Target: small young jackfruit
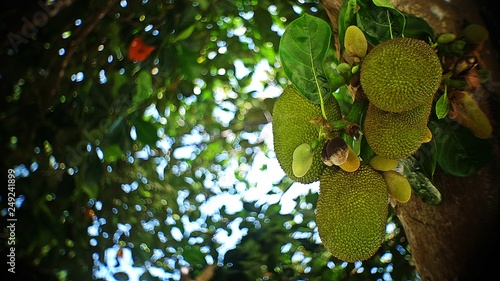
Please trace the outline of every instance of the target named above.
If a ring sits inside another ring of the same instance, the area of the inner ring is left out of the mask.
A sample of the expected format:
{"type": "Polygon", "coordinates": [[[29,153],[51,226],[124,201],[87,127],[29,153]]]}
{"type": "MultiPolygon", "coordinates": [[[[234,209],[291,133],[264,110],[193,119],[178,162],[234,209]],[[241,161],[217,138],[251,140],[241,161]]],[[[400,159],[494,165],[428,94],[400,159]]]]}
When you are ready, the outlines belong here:
{"type": "Polygon", "coordinates": [[[487,29],[483,26],[478,24],[469,24],[462,32],[464,37],[469,43],[474,44],[479,44],[485,41],[489,38],[489,33],[487,29]]]}
{"type": "Polygon", "coordinates": [[[307,143],[303,143],[296,148],[293,153],[292,168],[293,174],[297,177],[301,177],[303,176],[307,173],[311,166],[313,161],[313,154],[311,146],[307,143]]]}
{"type": "Polygon", "coordinates": [[[360,81],[363,89],[370,102],[382,110],[393,112],[398,112],[407,111],[420,106],[434,95],[440,85],[442,71],[441,64],[438,57],[431,46],[424,41],[418,39],[405,37],[392,39],[381,43],[375,46],[366,56],[361,66],[360,81]]]}
{"type": "Polygon", "coordinates": [[[446,33],[442,34],[438,37],[437,42],[439,44],[447,44],[451,42],[456,39],[456,35],[452,33],[446,33]]]}
{"type": "Polygon", "coordinates": [[[360,159],[356,154],[352,148],[348,146],[348,156],[345,162],[338,166],[343,170],[349,172],[353,172],[357,170],[360,166],[360,159]]]}
{"type": "Polygon", "coordinates": [[[356,172],[347,172],[343,170],[327,168],[322,175],[320,182],[320,189],[316,212],[316,219],[319,235],[323,244],[332,255],[339,259],[350,262],[367,259],[374,255],[380,246],[384,238],[388,212],[388,197],[386,184],[381,174],[376,171],[366,164],[362,164],[356,172]]]}
{"type": "Polygon", "coordinates": [[[409,111],[397,113],[389,112],[381,110],[372,104],[369,105],[364,123],[364,135],[369,145],[376,154],[392,159],[399,159],[410,155],[416,151],[421,145],[426,133],[427,127],[427,123],[430,113],[432,104],[430,103],[409,111]]]}
{"type": "Polygon", "coordinates": [[[389,171],[397,168],[398,166],[398,161],[393,159],[390,159],[380,155],[376,155],[370,159],[369,164],[373,169],[380,171],[389,171]]]}
{"type": "Polygon", "coordinates": [[[427,127],[426,126],[426,131],[424,136],[424,140],[423,138],[422,143],[427,143],[431,141],[432,139],[432,131],[427,127]]]}
{"type": "Polygon", "coordinates": [[[387,185],[387,189],[389,194],[400,203],[405,203],[410,200],[412,190],[409,182],[406,177],[399,173],[395,171],[387,171],[382,173],[387,185]]]}
{"type": "Polygon", "coordinates": [[[368,44],[365,36],[362,30],[358,27],[354,25],[350,25],[346,30],[344,40],[344,46],[347,53],[354,58],[354,60],[359,62],[361,58],[362,58],[366,55],[368,44]]]}
{"type": "MultiPolygon", "coordinates": [[[[303,176],[297,177],[293,172],[293,154],[296,148],[303,143],[310,144],[318,139],[319,125],[311,124],[310,120],[322,114],[320,105],[311,103],[298,92],[293,86],[289,85],[277,99],[274,105],[272,125],[274,148],[278,162],[286,175],[294,181],[302,183],[311,183],[319,180],[322,172],[326,166],[323,163],[321,157],[322,148],[318,147],[313,150],[313,157],[311,166],[303,176]]],[[[328,121],[332,121],[341,119],[340,109],[336,100],[332,97],[326,101],[324,105],[326,117],[328,121]]]]}

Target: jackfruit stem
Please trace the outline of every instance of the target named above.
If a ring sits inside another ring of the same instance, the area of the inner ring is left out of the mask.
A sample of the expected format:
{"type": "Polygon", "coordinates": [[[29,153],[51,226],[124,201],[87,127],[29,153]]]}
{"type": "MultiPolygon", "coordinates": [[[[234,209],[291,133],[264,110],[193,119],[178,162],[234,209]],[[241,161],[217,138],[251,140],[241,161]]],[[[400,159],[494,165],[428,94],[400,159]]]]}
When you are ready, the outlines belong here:
{"type": "MultiPolygon", "coordinates": [[[[330,81],[331,91],[331,93],[335,92],[336,91],[341,87],[345,85],[346,85],[346,81],[349,81],[351,76],[353,75],[349,72],[350,73],[345,73],[348,79],[342,75],[337,75],[334,79],[330,81]]],[[[325,120],[328,120],[326,116],[326,112],[325,112],[323,95],[322,95],[321,91],[319,91],[320,103],[322,114],[325,120]]],[[[332,93],[332,96],[333,97],[329,97],[335,99],[332,93]]]]}

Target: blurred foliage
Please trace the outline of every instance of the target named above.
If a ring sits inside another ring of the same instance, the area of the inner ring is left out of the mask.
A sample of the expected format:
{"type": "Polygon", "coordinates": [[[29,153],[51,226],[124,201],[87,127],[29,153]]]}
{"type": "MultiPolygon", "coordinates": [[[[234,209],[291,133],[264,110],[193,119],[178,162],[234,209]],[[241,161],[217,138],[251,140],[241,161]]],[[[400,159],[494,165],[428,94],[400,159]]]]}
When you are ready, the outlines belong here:
{"type": "MultiPolygon", "coordinates": [[[[387,240],[376,256],[366,262],[350,264],[333,259],[318,242],[314,213],[317,191],[310,187],[296,186],[286,177],[275,178],[266,188],[258,181],[270,175],[265,173],[277,164],[268,141],[273,99],[287,82],[278,59],[279,38],[288,23],[306,12],[327,19],[320,3],[309,1],[216,1],[147,1],[91,1],[76,0],[45,2],[3,1],[0,5],[1,62],[0,76],[2,99],[0,106],[2,163],[4,176],[11,167],[16,173],[16,277],[25,280],[134,280],[182,279],[182,268],[189,268],[191,278],[198,277],[209,264],[218,264],[213,280],[415,280],[404,235],[395,216],[390,217],[387,240]],[[139,56],[130,56],[132,42],[139,38],[145,46],[154,46],[139,56]],[[287,213],[281,208],[290,190],[305,190],[292,198],[295,207],[287,213]],[[264,189],[264,193],[248,200],[243,194],[264,189]],[[206,211],[217,198],[222,198],[214,210],[206,211]],[[236,247],[225,248],[227,240],[235,240],[236,247]],[[238,209],[230,208],[229,200],[242,206],[238,209]],[[263,73],[266,78],[253,84],[263,73]]],[[[3,222],[8,214],[6,190],[2,190],[0,201],[3,222]]],[[[6,240],[2,239],[2,254],[9,250],[6,240]]],[[[9,236],[7,229],[3,229],[2,238],[9,236]]]]}

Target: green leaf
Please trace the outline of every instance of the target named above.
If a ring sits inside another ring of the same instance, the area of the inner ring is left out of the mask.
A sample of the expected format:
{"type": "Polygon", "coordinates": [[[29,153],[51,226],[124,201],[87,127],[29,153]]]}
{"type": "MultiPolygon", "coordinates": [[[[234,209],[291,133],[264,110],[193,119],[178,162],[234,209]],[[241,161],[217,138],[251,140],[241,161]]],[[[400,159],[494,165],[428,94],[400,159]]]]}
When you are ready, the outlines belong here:
{"type": "Polygon", "coordinates": [[[429,126],[433,134],[433,137],[436,143],[437,155],[437,161],[439,165],[445,172],[455,176],[470,176],[486,165],[491,159],[492,155],[491,151],[492,147],[489,140],[476,138],[468,129],[453,122],[446,121],[446,119],[442,119],[437,121],[430,121],[429,126]]]}
{"type": "Polygon", "coordinates": [[[345,0],[342,4],[339,14],[338,23],[338,34],[341,51],[343,54],[345,32],[348,27],[356,22],[357,2],[356,0],[345,0]]]}
{"type": "Polygon", "coordinates": [[[376,6],[390,8],[390,9],[394,9],[394,7],[390,1],[388,0],[373,0],[373,2],[376,6]]]}
{"type": "Polygon", "coordinates": [[[435,108],[438,119],[440,119],[444,118],[448,114],[450,106],[450,102],[447,96],[447,94],[445,91],[444,94],[440,97],[436,103],[435,108]]]}
{"type": "Polygon", "coordinates": [[[151,96],[153,92],[152,79],[151,75],[148,71],[144,70],[141,70],[136,80],[136,93],[133,99],[134,103],[137,104],[142,102],[147,99],[151,96]]]}
{"type": "Polygon", "coordinates": [[[400,160],[403,165],[403,173],[409,182],[412,189],[414,193],[418,196],[425,202],[429,204],[436,205],[442,201],[442,197],[440,192],[437,188],[432,182],[422,171],[418,165],[418,160],[412,156],[409,156],[408,158],[400,160]]]}
{"type": "Polygon", "coordinates": [[[102,148],[104,155],[104,160],[108,163],[112,163],[120,159],[123,154],[122,150],[120,148],[117,144],[113,144],[102,148]]]}
{"type": "Polygon", "coordinates": [[[405,15],[406,21],[404,32],[404,36],[407,37],[415,38],[428,41],[430,37],[432,40],[435,36],[433,28],[429,25],[427,21],[421,18],[411,15],[405,15]]]}
{"type": "Polygon", "coordinates": [[[83,193],[87,194],[89,198],[96,198],[99,194],[99,189],[100,181],[102,177],[103,173],[102,163],[95,152],[96,151],[92,151],[86,156],[84,161],[80,167],[80,171],[76,178],[78,187],[83,193]]]}
{"type": "Polygon", "coordinates": [[[120,72],[116,72],[111,76],[113,77],[112,82],[113,80],[112,93],[113,97],[115,98],[120,97],[120,90],[121,88],[128,80],[126,76],[119,73],[120,72]]]}
{"type": "Polygon", "coordinates": [[[137,140],[144,144],[147,144],[151,146],[154,146],[159,138],[157,134],[157,129],[152,123],[144,121],[140,119],[137,119],[132,122],[135,127],[137,135],[137,140]]]}
{"type": "Polygon", "coordinates": [[[424,143],[419,149],[418,153],[415,157],[420,164],[422,171],[428,178],[432,180],[437,164],[436,149],[437,151],[436,144],[434,137],[428,143],[424,143]]]}
{"type": "Polygon", "coordinates": [[[356,25],[364,32],[368,42],[372,45],[377,45],[382,42],[389,40],[396,37],[402,37],[403,33],[405,29],[406,21],[404,14],[388,5],[384,5],[385,1],[378,1],[375,3],[369,1],[358,3],[360,8],[357,13],[357,18],[356,25]]]}
{"type": "Polygon", "coordinates": [[[187,39],[193,32],[196,26],[194,23],[193,25],[191,25],[178,34],[172,41],[172,43],[173,43],[187,39]]]}
{"type": "Polygon", "coordinates": [[[281,39],[279,50],[284,72],[300,93],[311,102],[318,104],[330,97],[332,92],[323,68],[323,63],[326,53],[330,46],[330,41],[332,34],[331,27],[322,19],[306,14],[302,16],[291,22],[285,31],[281,39]]]}

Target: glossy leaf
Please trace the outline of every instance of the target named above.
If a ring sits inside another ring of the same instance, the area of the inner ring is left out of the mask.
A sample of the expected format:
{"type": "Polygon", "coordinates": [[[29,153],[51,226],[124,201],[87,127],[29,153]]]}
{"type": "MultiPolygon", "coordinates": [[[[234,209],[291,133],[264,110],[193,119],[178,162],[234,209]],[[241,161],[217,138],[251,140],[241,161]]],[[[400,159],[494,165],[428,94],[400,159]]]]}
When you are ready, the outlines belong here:
{"type": "Polygon", "coordinates": [[[409,14],[404,15],[406,19],[406,23],[404,31],[404,36],[407,37],[415,38],[423,40],[427,42],[435,37],[434,29],[423,19],[409,14]]]}
{"type": "Polygon", "coordinates": [[[357,19],[356,24],[364,32],[368,42],[372,45],[377,45],[382,42],[389,40],[395,37],[401,37],[405,30],[406,20],[404,15],[399,11],[387,5],[382,5],[383,3],[387,4],[387,1],[381,1],[380,6],[370,1],[358,1],[359,8],[356,19],[357,19]]]}
{"type": "Polygon", "coordinates": [[[147,99],[151,96],[153,92],[152,79],[151,75],[148,71],[144,70],[141,70],[137,78],[136,83],[136,92],[133,101],[138,104],[147,99]]]}
{"type": "Polygon", "coordinates": [[[145,121],[141,119],[136,119],[138,120],[134,120],[133,124],[135,127],[137,135],[137,140],[145,144],[153,146],[159,138],[157,134],[157,129],[152,123],[145,121]]]}
{"type": "Polygon", "coordinates": [[[324,20],[307,14],[304,15],[290,23],[286,29],[281,39],[279,51],[284,71],[290,80],[301,94],[310,101],[317,104],[331,96],[331,89],[323,68],[323,64],[327,50],[330,48],[330,39],[332,35],[331,28],[324,20]]]}
{"type": "Polygon", "coordinates": [[[447,173],[457,176],[470,176],[486,165],[491,160],[492,154],[492,148],[490,140],[476,138],[468,129],[454,122],[443,120],[430,122],[429,127],[431,130],[436,143],[437,155],[437,161],[440,167],[447,173]]]}
{"type": "Polygon", "coordinates": [[[450,102],[447,96],[447,94],[445,91],[441,96],[436,103],[435,108],[436,114],[439,120],[447,116],[448,113],[450,108],[450,102]]]}
{"type": "Polygon", "coordinates": [[[104,159],[106,163],[112,163],[120,159],[123,154],[123,153],[119,146],[115,144],[111,145],[106,147],[102,149],[104,154],[104,159]]]}
{"type": "Polygon", "coordinates": [[[358,7],[356,0],[346,0],[342,2],[342,4],[338,18],[338,31],[337,31],[341,49],[341,53],[343,53],[345,32],[349,26],[356,23],[356,15],[358,7]]]}

